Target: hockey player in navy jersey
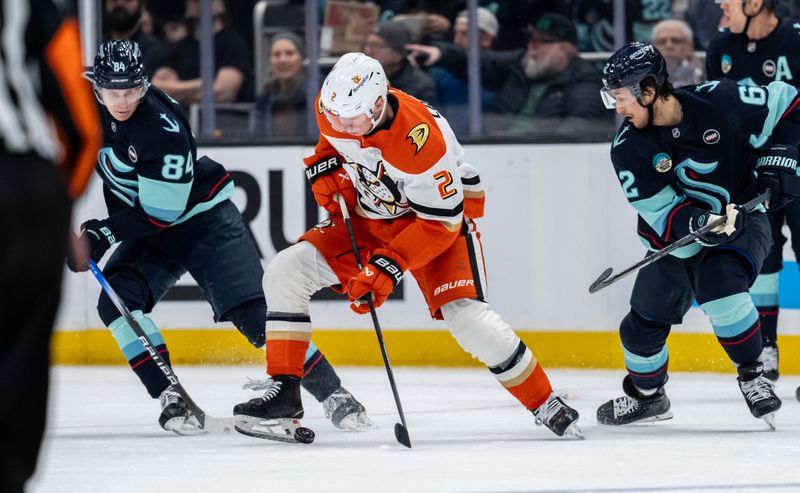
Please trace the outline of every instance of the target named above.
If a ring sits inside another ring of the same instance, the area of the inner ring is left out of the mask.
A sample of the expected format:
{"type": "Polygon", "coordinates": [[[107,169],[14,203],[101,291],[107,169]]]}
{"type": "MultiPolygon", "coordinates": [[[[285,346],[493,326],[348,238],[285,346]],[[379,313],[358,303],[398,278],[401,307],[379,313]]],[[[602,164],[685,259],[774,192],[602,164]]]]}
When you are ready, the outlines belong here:
{"type": "MultiPolygon", "coordinates": [[[[112,40],[100,46],[91,75],[101,114],[104,138],[96,169],[103,181],[103,190],[109,216],[104,220],[90,219],[82,225],[81,237],[90,244],[91,258],[97,263],[112,245],[119,244],[103,269],[108,282],[118,294],[168,363],[169,357],[165,341],[153,321],[146,315],[185,272],[191,273],[213,308],[215,321],[231,321],[256,348],[265,346],[266,304],[261,284],[263,267],[237,207],[230,201],[235,185],[224,167],[206,156],[197,159],[195,139],[177,102],[148,82],[137,43],[127,40],[112,40]]],[[[175,392],[120,313],[105,294],[101,293],[97,310],[133,369],[153,398],[159,398],[162,409],[159,422],[163,428],[181,434],[193,434],[199,431],[179,394],[175,392]]],[[[313,343],[305,354],[302,385],[323,404],[327,415],[338,428],[367,428],[372,426],[363,406],[342,387],[337,374],[313,343]]],[[[87,266],[70,264],[75,271],[87,270],[87,266]]]]}
{"type": "MultiPolygon", "coordinates": [[[[724,0],[720,5],[730,24],[729,28],[723,29],[712,38],[707,51],[707,69],[708,79],[728,78],[746,85],[766,85],[774,81],[783,81],[800,88],[800,19],[779,19],[774,12],[778,0],[724,0]]],[[[794,201],[782,209],[768,211],[774,243],[750,292],[761,318],[763,349],[761,359],[764,364],[766,376],[775,381],[778,377],[778,357],[777,328],[779,311],[778,294],[778,277],[783,265],[783,247],[787,240],[782,231],[782,225],[787,224],[792,236],[792,245],[796,259],[800,250],[800,201],[794,201]]]]}
{"type": "Polygon", "coordinates": [[[782,405],[758,358],[762,350],[759,316],[748,292],[772,243],[769,226],[763,206],[749,213],[736,208],[767,188],[773,191],[768,206],[777,209],[800,194],[797,172],[797,144],[800,139],[800,100],[797,89],[780,81],[764,86],[741,86],[727,79],[674,90],[669,82],[664,58],[651,44],[629,43],[615,53],[604,66],[602,96],[608,108],[613,108],[625,118],[612,143],[611,159],[626,198],[638,213],[638,234],[647,249],[654,252],[725,214],[728,220],[709,234],[640,270],[631,295],[631,309],[620,324],[620,336],[628,374],[622,382],[625,395],[601,405],[597,412],[598,423],[616,425],[672,418],[664,386],[667,381],[668,352],[665,343],[672,325],[680,322],[695,298],[709,319],[719,342],[738,371],[738,384],[752,415],[773,425],[773,415],[782,405]]]}

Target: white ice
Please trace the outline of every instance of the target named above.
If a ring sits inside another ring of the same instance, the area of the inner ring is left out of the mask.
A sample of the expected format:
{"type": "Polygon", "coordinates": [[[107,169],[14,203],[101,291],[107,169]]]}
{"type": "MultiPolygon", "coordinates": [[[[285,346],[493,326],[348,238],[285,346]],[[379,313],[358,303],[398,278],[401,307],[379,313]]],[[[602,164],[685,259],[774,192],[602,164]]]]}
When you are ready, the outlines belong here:
{"type": "MultiPolygon", "coordinates": [[[[776,418],[777,431],[771,433],[764,422],[750,416],[733,375],[674,373],[667,387],[675,419],[659,423],[611,429],[595,423],[596,406],[621,394],[622,371],[550,370],[553,386],[569,395],[570,402],[579,410],[586,441],[558,438],[547,429],[535,426],[533,416],[514,401],[485,370],[394,368],[413,446],[409,451],[394,441],[393,426],[399,420],[383,368],[340,368],[343,384],[363,402],[379,429],[361,433],[337,431],[324,417],[321,406],[308,394],[303,395],[307,415],[304,424],[316,431],[316,441],[310,445],[270,442],[239,435],[181,437],[162,431],[156,422],[160,410],[128,368],[118,367],[59,367],[54,369],[49,424],[37,473],[29,488],[33,492],[253,492],[515,492],[681,492],[685,491],[800,492],[800,403],[793,397],[800,377],[782,377],[777,390],[784,403],[776,418]]],[[[177,371],[189,393],[211,415],[228,416],[233,405],[258,394],[239,389],[246,376],[260,377],[261,367],[179,367],[177,371]]]]}

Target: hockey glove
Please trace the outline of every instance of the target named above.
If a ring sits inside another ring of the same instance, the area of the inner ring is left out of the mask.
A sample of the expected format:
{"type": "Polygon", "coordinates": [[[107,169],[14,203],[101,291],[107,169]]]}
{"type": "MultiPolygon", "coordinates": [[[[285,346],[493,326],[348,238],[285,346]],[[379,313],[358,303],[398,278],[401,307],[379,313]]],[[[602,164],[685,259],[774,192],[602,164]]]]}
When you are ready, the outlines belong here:
{"type": "Polygon", "coordinates": [[[768,189],[772,190],[772,195],[767,204],[767,208],[771,210],[778,210],[796,198],[800,196],[800,179],[797,175],[797,164],[798,152],[796,147],[787,145],[774,145],[756,161],[757,180],[760,191],[768,189]]]}
{"type": "Polygon", "coordinates": [[[116,243],[115,235],[107,224],[107,221],[103,221],[92,219],[83,223],[81,227],[81,237],[85,237],[89,244],[89,250],[91,258],[95,263],[99,262],[110,247],[116,243]]]}
{"type": "Polygon", "coordinates": [[[382,305],[402,278],[404,272],[407,268],[407,263],[393,251],[386,249],[377,249],[368,262],[354,278],[352,278],[347,288],[348,297],[351,302],[350,307],[355,313],[364,314],[369,312],[369,307],[366,301],[366,297],[369,292],[373,292],[374,306],[378,307],[382,305]]]}
{"type": "Polygon", "coordinates": [[[349,211],[353,208],[356,202],[356,191],[348,174],[335,156],[308,166],[306,170],[306,176],[310,184],[316,200],[319,206],[325,208],[330,214],[341,216],[339,205],[335,197],[336,194],[341,194],[345,200],[349,211]]]}
{"type": "MultiPolygon", "coordinates": [[[[728,204],[726,208],[726,221],[708,232],[695,239],[696,242],[704,246],[709,247],[732,242],[742,233],[747,215],[745,211],[741,211],[735,204],[728,204]]],[[[703,212],[691,218],[689,228],[691,233],[709,224],[716,221],[722,217],[704,210],[703,212]]]]}

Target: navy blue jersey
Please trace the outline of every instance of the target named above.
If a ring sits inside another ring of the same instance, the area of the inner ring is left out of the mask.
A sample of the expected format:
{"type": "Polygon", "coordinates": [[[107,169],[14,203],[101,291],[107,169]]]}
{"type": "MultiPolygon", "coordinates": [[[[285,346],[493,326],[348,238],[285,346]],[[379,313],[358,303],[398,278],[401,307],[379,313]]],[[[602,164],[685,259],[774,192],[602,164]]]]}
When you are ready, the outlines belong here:
{"type": "Polygon", "coordinates": [[[233,183],[225,169],[219,164],[207,158],[197,159],[195,141],[179,103],[152,85],[129,120],[121,122],[114,119],[106,108],[101,105],[104,143],[98,155],[97,171],[103,181],[110,225],[118,241],[153,234],[171,225],[180,223],[199,213],[207,210],[233,195],[233,183]]]}
{"type": "Polygon", "coordinates": [[[731,79],[745,85],[766,85],[774,81],[783,81],[800,88],[800,19],[780,19],[778,25],[766,38],[755,41],[748,40],[744,34],[735,34],[726,29],[721,30],[710,41],[707,51],[706,65],[707,79],[712,80],[724,78],[731,79]]]}
{"type": "MultiPolygon", "coordinates": [[[[639,214],[638,234],[647,248],[655,252],[688,233],[691,219],[703,209],[721,215],[728,203],[740,204],[752,198],[756,192],[754,156],[769,143],[796,144],[800,136],[800,108],[797,88],[781,82],[774,82],[766,87],[740,85],[727,79],[675,90],[674,96],[682,106],[683,118],[674,126],[650,126],[640,131],[628,122],[622,124],[612,144],[611,159],[626,197],[639,214]]],[[[675,255],[685,257],[693,255],[701,249],[700,245],[696,244],[677,250],[675,255]]]]}

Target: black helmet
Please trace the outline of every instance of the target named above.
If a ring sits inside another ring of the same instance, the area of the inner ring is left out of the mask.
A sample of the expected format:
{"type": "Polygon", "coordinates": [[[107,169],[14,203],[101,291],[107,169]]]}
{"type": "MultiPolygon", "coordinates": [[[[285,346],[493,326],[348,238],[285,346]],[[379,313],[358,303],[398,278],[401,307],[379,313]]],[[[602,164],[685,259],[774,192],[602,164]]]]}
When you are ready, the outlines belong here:
{"type": "Polygon", "coordinates": [[[131,40],[110,40],[101,44],[95,59],[92,76],[95,87],[110,89],[126,89],[141,86],[147,84],[147,76],[142,59],[141,51],[137,43],[131,40]]]}
{"type": "Polygon", "coordinates": [[[665,60],[658,50],[649,43],[632,42],[623,46],[610,57],[603,68],[602,80],[605,89],[610,90],[639,84],[645,79],[649,77],[653,79],[656,85],[660,86],[669,79],[665,60]]]}

